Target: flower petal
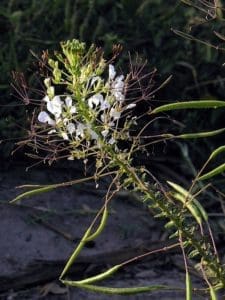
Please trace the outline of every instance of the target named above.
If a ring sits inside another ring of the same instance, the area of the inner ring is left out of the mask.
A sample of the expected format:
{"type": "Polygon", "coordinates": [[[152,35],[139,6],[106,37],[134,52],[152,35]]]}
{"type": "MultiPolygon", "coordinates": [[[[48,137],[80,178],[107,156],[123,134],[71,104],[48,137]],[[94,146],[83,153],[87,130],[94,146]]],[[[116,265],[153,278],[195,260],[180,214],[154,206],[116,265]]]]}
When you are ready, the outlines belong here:
{"type": "Polygon", "coordinates": [[[102,136],[105,137],[108,135],[109,131],[110,130],[106,129],[102,131],[101,132],[102,136]]]}
{"type": "Polygon", "coordinates": [[[120,118],[121,114],[121,112],[116,110],[117,109],[111,108],[110,112],[110,116],[115,120],[118,120],[120,118]]]}
{"type": "Polygon", "coordinates": [[[48,123],[49,125],[53,125],[53,126],[55,125],[55,121],[51,119],[51,118],[47,112],[43,111],[41,111],[38,116],[38,121],[42,123],[48,123]]]}
{"type": "Polygon", "coordinates": [[[43,99],[43,101],[48,102],[50,101],[50,99],[48,95],[46,95],[43,99]]]}
{"type": "Polygon", "coordinates": [[[104,100],[101,104],[100,110],[105,110],[109,108],[110,108],[110,104],[109,103],[107,100],[104,100]]]}
{"type": "Polygon", "coordinates": [[[76,128],[75,130],[75,125],[74,124],[70,122],[67,126],[67,129],[70,135],[71,133],[71,135],[75,132],[76,128]]]}
{"type": "Polygon", "coordinates": [[[115,78],[116,74],[115,67],[111,64],[109,64],[109,80],[113,80],[115,78]]]}
{"type": "Polygon", "coordinates": [[[92,77],[90,85],[92,87],[95,83],[96,82],[102,79],[98,76],[93,76],[95,77],[92,77]]]}
{"type": "Polygon", "coordinates": [[[80,123],[78,123],[76,131],[76,137],[79,138],[79,137],[83,138],[84,136],[84,129],[86,128],[84,124],[80,123]]]}
{"type": "Polygon", "coordinates": [[[61,115],[62,111],[62,102],[59,96],[55,96],[53,99],[47,102],[47,108],[49,112],[53,114],[57,118],[61,115]]]}
{"type": "Polygon", "coordinates": [[[72,107],[72,98],[69,96],[68,95],[65,99],[65,103],[67,107],[72,107]]]}
{"type": "Polygon", "coordinates": [[[116,141],[112,136],[108,142],[108,144],[112,144],[111,145],[115,143],[116,141]]]}
{"type": "Polygon", "coordinates": [[[118,91],[122,91],[124,87],[124,83],[123,79],[124,81],[124,77],[125,76],[121,75],[117,77],[116,78],[114,82],[113,87],[113,88],[118,91]]]}
{"type": "Polygon", "coordinates": [[[125,96],[120,92],[115,91],[114,94],[115,97],[117,101],[121,102],[125,100],[125,96]]]}
{"type": "Polygon", "coordinates": [[[91,139],[96,140],[98,140],[98,134],[94,131],[91,129],[89,130],[91,137],[91,139]]]}
{"type": "Polygon", "coordinates": [[[125,109],[131,109],[135,107],[136,107],[136,103],[130,103],[132,104],[128,104],[125,109]]]}
{"type": "Polygon", "coordinates": [[[74,160],[74,158],[71,154],[71,156],[67,157],[67,160],[74,160]]]}
{"type": "Polygon", "coordinates": [[[69,138],[66,132],[61,132],[61,135],[64,140],[69,140],[69,138]]]}
{"type": "Polygon", "coordinates": [[[103,96],[100,94],[96,94],[94,95],[88,99],[88,106],[92,109],[95,107],[93,106],[97,106],[103,102],[103,96]]]}

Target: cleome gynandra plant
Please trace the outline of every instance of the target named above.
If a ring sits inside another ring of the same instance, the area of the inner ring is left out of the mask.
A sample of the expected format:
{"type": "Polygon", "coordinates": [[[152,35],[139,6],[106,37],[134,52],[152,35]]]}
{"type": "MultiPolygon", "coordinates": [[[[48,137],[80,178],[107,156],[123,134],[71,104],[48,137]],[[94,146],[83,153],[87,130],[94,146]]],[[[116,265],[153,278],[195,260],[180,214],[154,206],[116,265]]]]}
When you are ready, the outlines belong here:
{"type": "Polygon", "coordinates": [[[163,285],[121,288],[101,286],[95,283],[108,277],[127,264],[148,255],[175,247],[180,247],[183,254],[186,273],[186,299],[192,299],[192,293],[200,290],[192,287],[189,269],[189,259],[194,258],[197,269],[206,283],[206,287],[200,291],[208,295],[212,299],[217,299],[217,291],[225,289],[225,268],[220,261],[209,225],[207,213],[197,198],[204,188],[199,182],[211,178],[224,170],[224,164],[206,174],[202,174],[207,164],[220,153],[224,150],[224,146],[216,149],[193,181],[188,191],[174,182],[160,183],[154,175],[142,165],[136,166],[135,159],[140,151],[147,151],[145,146],[168,140],[208,137],[224,132],[225,128],[209,132],[191,133],[185,133],[177,136],[170,133],[146,136],[147,129],[158,119],[158,114],[177,109],[198,109],[224,107],[225,102],[213,100],[193,101],[168,104],[151,109],[151,97],[158,88],[152,89],[152,77],[154,72],[143,75],[144,65],[137,67],[130,66],[130,72],[126,75],[115,69],[114,62],[120,51],[120,46],[114,46],[112,59],[108,61],[104,59],[102,50],[92,45],[88,50],[85,44],[75,40],[61,42],[61,50],[50,59],[46,51],[40,64],[45,69],[42,73],[44,85],[44,94],[42,99],[29,101],[35,106],[31,123],[31,128],[28,139],[20,142],[19,146],[26,144],[33,148],[34,152],[33,157],[51,163],[60,159],[77,160],[83,160],[85,169],[88,164],[95,165],[92,176],[73,181],[49,185],[31,186],[24,186],[28,189],[11,201],[13,202],[60,187],[71,185],[88,180],[94,180],[98,189],[98,182],[103,176],[108,176],[112,179],[107,192],[103,206],[84,235],[81,241],[69,259],[60,277],[61,282],[67,285],[99,292],[111,294],[131,294],[174,288],[163,285]],[[174,243],[167,247],[150,252],[121,263],[98,275],[78,281],[70,280],[67,275],[69,269],[86,243],[98,237],[104,228],[107,221],[110,202],[117,191],[125,190],[137,193],[138,199],[148,206],[155,217],[164,219],[166,223],[165,228],[169,230],[174,243]],[[138,107],[142,102],[148,106],[147,113],[138,115],[138,107]],[[146,88],[142,87],[147,83],[146,88]]]}

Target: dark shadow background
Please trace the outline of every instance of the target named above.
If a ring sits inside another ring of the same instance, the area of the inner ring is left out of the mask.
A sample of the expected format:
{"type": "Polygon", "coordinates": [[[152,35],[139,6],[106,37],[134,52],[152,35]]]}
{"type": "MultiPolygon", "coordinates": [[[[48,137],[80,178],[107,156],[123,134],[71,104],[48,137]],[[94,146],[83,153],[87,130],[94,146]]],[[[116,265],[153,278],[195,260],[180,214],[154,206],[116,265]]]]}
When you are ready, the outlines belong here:
{"type": "MultiPolygon", "coordinates": [[[[27,127],[26,122],[30,115],[29,108],[24,105],[16,92],[10,86],[13,81],[11,73],[16,70],[24,73],[29,85],[33,87],[37,86],[37,60],[30,51],[40,57],[42,51],[48,49],[50,53],[58,49],[60,41],[75,38],[85,41],[89,45],[93,43],[104,48],[106,57],[110,57],[112,46],[119,43],[123,45],[123,52],[117,66],[126,70],[129,62],[128,51],[134,56],[137,52],[140,58],[147,59],[148,63],[146,70],[151,71],[155,66],[158,70],[156,78],[156,86],[161,84],[169,75],[173,76],[171,81],[155,95],[154,106],[171,101],[194,99],[224,99],[224,51],[219,51],[212,47],[180,36],[172,30],[178,30],[191,35],[196,39],[202,40],[220,47],[224,47],[224,40],[219,39],[214,33],[215,31],[223,34],[225,27],[222,19],[224,11],[210,10],[200,5],[199,9],[186,5],[180,1],[168,0],[128,0],[45,0],[41,1],[35,0],[2,0],[0,6],[0,115],[0,137],[3,141],[0,146],[0,153],[3,163],[7,165],[11,162],[26,161],[23,149],[12,157],[10,154],[17,138],[25,136],[27,127]]],[[[202,130],[212,130],[223,126],[223,110],[211,112],[207,110],[200,112],[188,111],[171,114],[184,124],[179,130],[186,132],[192,132],[202,130]]],[[[205,159],[204,153],[208,154],[220,141],[221,137],[208,140],[190,142],[190,153],[195,152],[194,160],[200,165],[205,159]]],[[[175,154],[176,160],[180,155],[180,149],[176,150],[168,143],[167,150],[168,156],[175,154]]],[[[167,124],[157,124],[154,131],[165,132],[172,130],[167,124]]],[[[165,154],[159,149],[159,156],[158,161],[165,159],[165,154]]],[[[196,4],[200,1],[192,1],[196,4]]],[[[185,172],[189,172],[188,167],[185,172]]]]}

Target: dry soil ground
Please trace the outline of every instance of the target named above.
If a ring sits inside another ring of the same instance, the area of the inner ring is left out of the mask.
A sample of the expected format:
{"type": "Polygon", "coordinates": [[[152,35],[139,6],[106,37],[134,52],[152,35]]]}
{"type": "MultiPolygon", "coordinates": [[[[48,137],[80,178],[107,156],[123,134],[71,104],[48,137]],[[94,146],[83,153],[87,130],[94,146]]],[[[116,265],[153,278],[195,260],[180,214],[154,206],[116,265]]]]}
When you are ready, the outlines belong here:
{"type": "MultiPolygon", "coordinates": [[[[25,199],[18,205],[12,205],[8,202],[20,192],[15,186],[31,183],[42,184],[66,181],[79,177],[79,168],[63,168],[59,169],[33,168],[26,172],[24,166],[17,166],[1,172],[0,177],[0,274],[0,300],[35,300],[39,299],[60,300],[92,300],[159,299],[166,300],[185,299],[184,291],[163,291],[138,295],[122,296],[116,295],[112,296],[92,293],[74,288],[67,288],[59,284],[58,278],[66,261],[86,229],[103,203],[103,198],[107,181],[101,183],[97,191],[94,183],[85,183],[75,186],[60,189],[44,194],[25,199]]],[[[96,274],[122,261],[150,250],[165,246],[168,242],[162,230],[163,226],[158,220],[154,220],[148,210],[138,203],[128,194],[124,193],[117,196],[112,200],[110,217],[106,228],[100,237],[86,247],[73,267],[71,276],[77,279],[96,274]]],[[[162,284],[184,289],[184,276],[182,258],[179,248],[172,251],[150,256],[129,265],[116,275],[102,283],[107,286],[128,287],[162,284]]],[[[193,273],[193,283],[197,288],[204,283],[193,273]]],[[[193,299],[207,299],[207,297],[196,294],[193,299]]]]}

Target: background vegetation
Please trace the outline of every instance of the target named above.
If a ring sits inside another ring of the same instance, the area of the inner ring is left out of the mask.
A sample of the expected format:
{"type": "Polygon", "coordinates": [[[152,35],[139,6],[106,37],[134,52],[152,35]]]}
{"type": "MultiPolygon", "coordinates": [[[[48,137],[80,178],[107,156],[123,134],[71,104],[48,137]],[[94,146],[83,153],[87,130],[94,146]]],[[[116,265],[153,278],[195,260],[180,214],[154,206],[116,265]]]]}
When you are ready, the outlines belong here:
{"type": "MultiPolygon", "coordinates": [[[[197,43],[179,36],[176,31],[181,31],[192,35],[196,38],[207,41],[210,39],[210,43],[221,46],[223,42],[212,31],[221,32],[225,24],[220,20],[224,11],[220,10],[220,19],[206,11],[201,11],[190,5],[185,4],[179,0],[142,0],[138,1],[134,0],[45,0],[41,1],[13,0],[8,1],[2,0],[0,6],[0,29],[1,33],[0,48],[0,61],[1,65],[0,82],[0,131],[1,139],[15,138],[23,135],[26,119],[25,109],[11,87],[12,78],[11,74],[13,70],[24,72],[26,77],[34,86],[35,70],[33,64],[35,60],[29,49],[39,56],[44,49],[55,50],[58,46],[59,41],[76,38],[84,41],[88,44],[95,43],[103,48],[109,55],[113,44],[119,43],[123,45],[124,50],[120,66],[125,68],[128,61],[127,52],[136,53],[148,61],[149,71],[155,67],[159,70],[155,80],[158,85],[172,73],[173,77],[169,84],[156,95],[156,100],[172,101],[199,98],[203,99],[212,98],[220,99],[224,97],[224,69],[222,65],[224,61],[223,51],[219,51],[210,46],[197,43]]],[[[218,122],[221,112],[212,114],[210,118],[205,112],[198,114],[191,112],[181,116],[189,130],[200,129],[202,124],[207,121],[210,129],[218,128],[218,122]]],[[[8,157],[14,145],[14,140],[1,144],[1,155],[8,157]]],[[[197,3],[201,1],[183,1],[197,3]]]]}

